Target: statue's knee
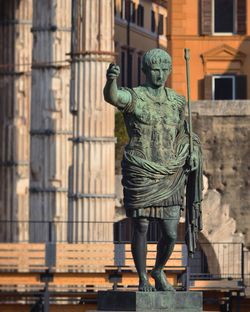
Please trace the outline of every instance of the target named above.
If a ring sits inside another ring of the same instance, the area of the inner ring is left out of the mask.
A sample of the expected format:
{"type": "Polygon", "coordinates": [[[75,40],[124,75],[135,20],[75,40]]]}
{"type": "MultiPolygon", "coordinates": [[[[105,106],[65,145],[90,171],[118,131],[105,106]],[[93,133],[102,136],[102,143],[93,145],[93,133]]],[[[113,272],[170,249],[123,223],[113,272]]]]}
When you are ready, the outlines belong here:
{"type": "Polygon", "coordinates": [[[141,219],[143,220],[138,220],[135,222],[134,223],[134,231],[138,233],[138,234],[145,235],[147,234],[148,226],[148,221],[146,220],[141,219]]]}
{"type": "Polygon", "coordinates": [[[169,244],[170,243],[175,243],[177,239],[177,232],[166,232],[168,233],[164,233],[166,234],[161,237],[169,244]]]}

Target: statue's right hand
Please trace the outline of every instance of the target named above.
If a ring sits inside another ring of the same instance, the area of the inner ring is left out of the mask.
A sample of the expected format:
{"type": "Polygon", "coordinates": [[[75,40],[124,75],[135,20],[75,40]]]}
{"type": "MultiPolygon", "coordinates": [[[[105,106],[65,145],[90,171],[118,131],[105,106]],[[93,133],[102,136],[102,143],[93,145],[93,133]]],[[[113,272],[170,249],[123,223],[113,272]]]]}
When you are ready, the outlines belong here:
{"type": "Polygon", "coordinates": [[[108,80],[118,79],[117,78],[119,77],[120,71],[120,67],[117,65],[112,63],[109,65],[109,69],[108,67],[106,75],[108,80]]]}

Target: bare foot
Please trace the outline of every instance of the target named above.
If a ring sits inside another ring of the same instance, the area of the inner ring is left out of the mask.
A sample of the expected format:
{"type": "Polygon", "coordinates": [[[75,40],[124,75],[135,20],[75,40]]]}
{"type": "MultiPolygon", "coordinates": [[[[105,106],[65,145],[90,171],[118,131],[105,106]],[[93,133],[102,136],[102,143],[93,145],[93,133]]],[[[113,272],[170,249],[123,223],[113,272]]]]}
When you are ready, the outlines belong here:
{"type": "Polygon", "coordinates": [[[155,282],[155,287],[157,291],[175,291],[174,287],[167,281],[165,274],[163,271],[164,270],[157,270],[155,269],[151,271],[151,276],[154,278],[155,282]]]}
{"type": "Polygon", "coordinates": [[[139,291],[148,292],[156,291],[156,290],[149,282],[147,277],[142,277],[144,278],[140,278],[139,283],[139,291]]]}

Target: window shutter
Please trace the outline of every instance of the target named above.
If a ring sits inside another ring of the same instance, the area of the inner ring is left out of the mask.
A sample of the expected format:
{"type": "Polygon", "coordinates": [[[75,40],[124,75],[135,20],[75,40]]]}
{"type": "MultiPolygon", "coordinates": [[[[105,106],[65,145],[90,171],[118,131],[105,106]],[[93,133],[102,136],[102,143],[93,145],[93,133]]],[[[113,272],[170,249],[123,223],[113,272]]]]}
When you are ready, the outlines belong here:
{"type": "Polygon", "coordinates": [[[207,100],[211,100],[212,98],[212,77],[211,75],[207,75],[206,77],[205,75],[204,82],[204,99],[207,100]]]}
{"type": "Polygon", "coordinates": [[[237,33],[240,34],[246,34],[246,10],[247,12],[246,4],[246,0],[238,0],[237,3],[237,33]]]}
{"type": "Polygon", "coordinates": [[[132,20],[131,19],[130,3],[130,2],[131,1],[127,0],[125,2],[125,19],[128,21],[132,20]]]}
{"type": "Polygon", "coordinates": [[[159,14],[158,17],[158,33],[159,35],[163,35],[164,31],[163,25],[164,23],[164,16],[161,14],[159,14]]]}
{"type": "Polygon", "coordinates": [[[240,76],[236,76],[236,99],[247,99],[247,76],[245,75],[238,75],[240,76]]]}
{"type": "Polygon", "coordinates": [[[201,12],[201,34],[205,35],[209,35],[212,34],[212,0],[201,0],[201,6],[200,4],[201,12]]]}
{"type": "Polygon", "coordinates": [[[155,18],[155,13],[152,9],[151,11],[151,33],[152,31],[154,34],[155,31],[156,26],[155,28],[156,23],[155,18]]]}
{"type": "Polygon", "coordinates": [[[131,4],[132,6],[132,15],[131,20],[134,24],[136,21],[136,12],[135,3],[132,2],[131,4]]]}
{"type": "Polygon", "coordinates": [[[137,25],[141,27],[144,27],[144,8],[143,6],[139,4],[138,6],[137,13],[137,25]]]}

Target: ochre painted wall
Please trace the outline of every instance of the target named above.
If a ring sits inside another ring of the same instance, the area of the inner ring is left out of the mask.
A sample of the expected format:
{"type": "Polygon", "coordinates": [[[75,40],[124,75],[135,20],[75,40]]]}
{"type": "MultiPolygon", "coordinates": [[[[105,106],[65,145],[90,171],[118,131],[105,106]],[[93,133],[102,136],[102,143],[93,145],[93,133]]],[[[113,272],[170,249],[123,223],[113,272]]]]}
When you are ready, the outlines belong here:
{"type": "MultiPolygon", "coordinates": [[[[247,12],[247,35],[217,35],[205,36],[199,34],[200,22],[199,1],[175,0],[170,0],[168,8],[169,24],[168,41],[169,51],[173,59],[173,72],[171,76],[171,87],[181,94],[186,95],[186,80],[184,55],[183,51],[185,47],[190,49],[191,61],[190,59],[191,82],[191,100],[203,99],[203,95],[201,91],[202,87],[199,88],[199,81],[201,81],[206,73],[212,74],[212,72],[206,72],[206,69],[203,63],[202,55],[212,50],[223,46],[224,45],[236,50],[235,53],[239,52],[245,54],[245,57],[241,65],[240,70],[237,70],[237,74],[242,74],[249,75],[250,71],[250,26],[248,21],[250,20],[250,5],[248,5],[247,12]]],[[[236,72],[235,63],[231,64],[235,57],[232,54],[231,59],[222,63],[217,61],[209,64],[210,68],[213,68],[213,74],[232,72],[236,72]]],[[[248,77],[248,99],[250,96],[250,77],[248,77]]]]}

